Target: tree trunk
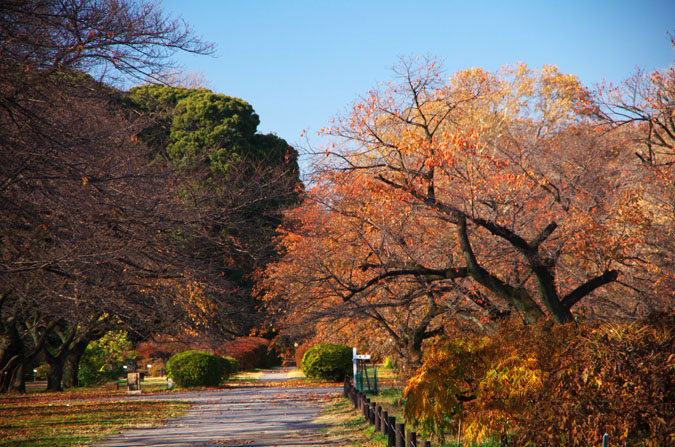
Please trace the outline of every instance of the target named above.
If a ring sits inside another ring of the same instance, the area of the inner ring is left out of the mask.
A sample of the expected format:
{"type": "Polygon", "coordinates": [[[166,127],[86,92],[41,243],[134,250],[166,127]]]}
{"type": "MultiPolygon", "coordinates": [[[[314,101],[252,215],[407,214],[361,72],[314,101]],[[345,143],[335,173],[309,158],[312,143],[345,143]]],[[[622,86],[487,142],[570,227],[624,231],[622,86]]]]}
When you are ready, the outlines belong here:
{"type": "Polygon", "coordinates": [[[25,362],[19,362],[16,368],[12,372],[10,391],[19,393],[24,394],[26,393],[25,380],[24,374],[25,372],[25,362]]]}
{"type": "Polygon", "coordinates": [[[422,365],[422,354],[421,343],[417,343],[413,340],[410,341],[407,347],[407,356],[408,362],[412,372],[422,365]]]}
{"type": "Polygon", "coordinates": [[[54,357],[49,355],[47,357],[50,366],[50,370],[47,377],[47,391],[62,391],[63,389],[62,385],[63,377],[63,367],[64,365],[63,356],[54,357]]]}
{"type": "Polygon", "coordinates": [[[14,375],[14,373],[20,360],[20,356],[18,355],[13,356],[4,364],[0,370],[0,392],[6,392],[11,389],[14,375]]]}
{"type": "Polygon", "coordinates": [[[69,352],[65,355],[63,371],[63,384],[64,388],[70,388],[79,386],[78,373],[80,360],[88,344],[88,339],[86,342],[82,341],[77,341],[69,352]]]}
{"type": "Polygon", "coordinates": [[[528,323],[535,323],[541,318],[545,317],[545,314],[526,289],[520,286],[515,287],[508,284],[498,277],[490,273],[480,265],[472,249],[467,230],[467,224],[465,215],[457,214],[457,234],[462,252],[471,276],[474,280],[515,307],[523,316],[528,323]]]}
{"type": "Polygon", "coordinates": [[[422,365],[422,355],[421,342],[417,342],[413,333],[406,333],[397,343],[397,351],[400,357],[401,362],[399,365],[399,371],[406,379],[412,376],[417,369],[422,365]]]}

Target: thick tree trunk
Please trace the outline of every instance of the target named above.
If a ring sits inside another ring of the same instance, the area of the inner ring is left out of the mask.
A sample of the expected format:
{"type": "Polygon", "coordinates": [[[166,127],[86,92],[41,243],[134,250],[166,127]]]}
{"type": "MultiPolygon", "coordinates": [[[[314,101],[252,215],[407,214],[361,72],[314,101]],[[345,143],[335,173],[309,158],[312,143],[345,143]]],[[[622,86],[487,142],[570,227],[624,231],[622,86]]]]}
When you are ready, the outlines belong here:
{"type": "Polygon", "coordinates": [[[476,258],[470,243],[467,229],[466,216],[459,214],[456,216],[457,222],[457,233],[463,256],[467,264],[470,274],[473,279],[496,295],[508,302],[517,309],[528,323],[534,323],[546,315],[530,295],[526,289],[522,287],[515,287],[506,283],[498,277],[491,274],[480,265],[476,258]]]}
{"type": "Polygon", "coordinates": [[[54,390],[59,390],[79,386],[78,374],[80,361],[87,347],[91,341],[101,338],[106,332],[105,327],[100,325],[98,320],[94,319],[92,325],[82,330],[82,328],[71,328],[67,333],[59,332],[61,341],[61,345],[51,347],[56,350],[56,354],[47,353],[47,357],[50,365],[54,364],[57,369],[54,375],[54,390]],[[56,389],[56,383],[57,379],[60,383],[56,389]]]}
{"type": "Polygon", "coordinates": [[[79,386],[78,373],[80,360],[89,342],[78,341],[66,355],[64,360],[63,375],[63,388],[70,388],[79,386]]]}
{"type": "Polygon", "coordinates": [[[425,333],[426,325],[422,328],[418,327],[411,330],[407,333],[401,341],[404,343],[401,350],[403,362],[402,367],[403,375],[407,378],[411,376],[423,363],[423,359],[422,344],[425,338],[423,335],[425,333]]]}
{"type": "Polygon", "coordinates": [[[48,362],[50,366],[50,370],[47,377],[47,391],[62,391],[63,389],[62,383],[63,377],[63,356],[55,357],[48,355],[48,362]]]}

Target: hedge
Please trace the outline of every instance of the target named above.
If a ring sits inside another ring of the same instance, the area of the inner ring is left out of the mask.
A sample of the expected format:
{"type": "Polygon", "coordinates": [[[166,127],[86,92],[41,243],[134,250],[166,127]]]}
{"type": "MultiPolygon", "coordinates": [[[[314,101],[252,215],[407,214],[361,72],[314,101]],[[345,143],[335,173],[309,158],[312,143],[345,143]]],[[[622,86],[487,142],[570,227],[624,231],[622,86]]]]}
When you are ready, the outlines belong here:
{"type": "Polygon", "coordinates": [[[307,377],[321,379],[336,381],[341,381],[352,373],[352,348],[346,345],[325,343],[314,346],[306,351],[302,360],[302,371],[307,377]]]}
{"type": "Polygon", "coordinates": [[[216,355],[201,351],[189,350],[174,355],[169,360],[166,365],[168,377],[172,378],[180,387],[217,386],[222,379],[227,377],[236,371],[236,360],[220,357],[216,355]]]}

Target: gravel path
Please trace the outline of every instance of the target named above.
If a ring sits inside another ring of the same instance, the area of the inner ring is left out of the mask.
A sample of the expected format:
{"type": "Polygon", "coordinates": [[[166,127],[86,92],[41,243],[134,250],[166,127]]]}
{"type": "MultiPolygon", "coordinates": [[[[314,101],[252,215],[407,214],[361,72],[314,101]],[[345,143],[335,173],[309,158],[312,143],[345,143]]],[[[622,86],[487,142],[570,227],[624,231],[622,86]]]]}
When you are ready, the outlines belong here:
{"type": "MultiPolygon", "coordinates": [[[[337,393],[342,390],[338,387],[325,388],[249,386],[229,389],[194,392],[181,392],[159,395],[133,396],[129,399],[143,399],[158,400],[162,399],[191,401],[195,404],[184,416],[160,427],[132,430],[100,443],[99,447],[182,447],[213,446],[239,446],[262,447],[281,446],[288,447],[338,445],[327,441],[317,431],[321,426],[313,422],[320,414],[321,406],[331,393],[337,393]]],[[[271,371],[262,376],[264,381],[278,381],[288,377],[285,372],[271,371]]]]}

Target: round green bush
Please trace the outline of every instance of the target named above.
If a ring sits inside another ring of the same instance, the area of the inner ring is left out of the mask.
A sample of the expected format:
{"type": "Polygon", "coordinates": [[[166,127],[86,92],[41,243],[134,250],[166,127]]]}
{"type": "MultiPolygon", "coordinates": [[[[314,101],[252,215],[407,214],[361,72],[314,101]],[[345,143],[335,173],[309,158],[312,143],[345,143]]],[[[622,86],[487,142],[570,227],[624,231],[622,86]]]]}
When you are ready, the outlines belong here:
{"type": "Polygon", "coordinates": [[[230,375],[236,367],[231,361],[210,353],[193,350],[189,350],[174,355],[168,361],[166,365],[167,375],[175,381],[177,385],[183,387],[214,386],[218,385],[223,378],[230,375]]]}
{"type": "Polygon", "coordinates": [[[227,356],[223,357],[220,357],[223,371],[223,377],[226,378],[238,372],[239,368],[238,364],[238,360],[232,357],[227,356]]]}
{"type": "Polygon", "coordinates": [[[302,359],[302,371],[307,377],[321,379],[336,381],[341,381],[352,373],[352,348],[346,345],[325,343],[314,346],[306,351],[302,359]]]}

